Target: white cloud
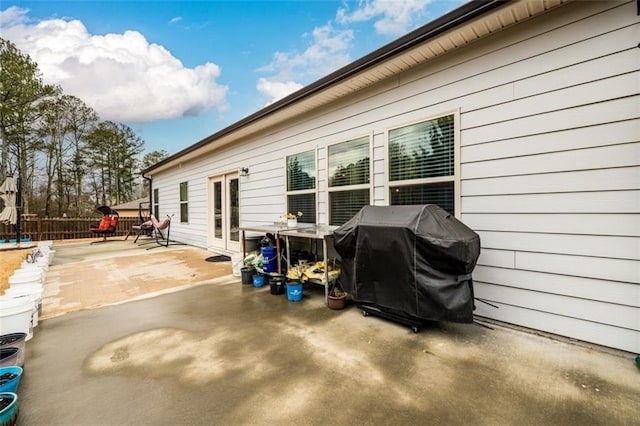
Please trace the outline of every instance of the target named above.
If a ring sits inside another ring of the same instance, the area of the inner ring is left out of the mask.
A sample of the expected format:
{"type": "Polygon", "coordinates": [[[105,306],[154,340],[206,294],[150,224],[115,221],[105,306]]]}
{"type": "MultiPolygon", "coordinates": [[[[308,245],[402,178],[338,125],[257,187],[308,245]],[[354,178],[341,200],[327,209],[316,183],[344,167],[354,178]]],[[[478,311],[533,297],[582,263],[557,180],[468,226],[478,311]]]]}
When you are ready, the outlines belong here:
{"type": "Polygon", "coordinates": [[[184,18],[177,16],[179,17],[176,17],[172,18],[169,22],[169,24],[174,24],[179,22],[184,18]]]}
{"type": "Polygon", "coordinates": [[[265,78],[259,78],[256,88],[259,92],[265,95],[269,99],[267,105],[277,101],[302,88],[302,84],[291,81],[282,82],[278,81],[269,80],[265,78]]]}
{"type": "Polygon", "coordinates": [[[426,12],[426,6],[433,0],[405,0],[401,1],[391,0],[364,0],[359,3],[359,7],[351,12],[347,6],[339,8],[336,15],[336,22],[344,25],[352,23],[362,22],[377,19],[374,24],[375,29],[379,34],[396,36],[406,33],[412,29],[418,24],[422,23],[426,12]]]}
{"type": "Polygon", "coordinates": [[[351,62],[350,52],[354,38],[354,30],[348,26],[373,21],[373,25],[377,33],[393,37],[406,33],[424,22],[427,12],[427,5],[434,0],[360,0],[356,8],[350,11],[348,3],[337,10],[335,19],[323,26],[315,28],[311,34],[304,34],[312,40],[303,52],[275,52],[271,63],[259,69],[258,72],[272,74],[268,77],[261,77],[258,81],[256,87],[268,100],[267,105],[310,82],[326,75],[351,62]]]}
{"type": "Polygon", "coordinates": [[[12,6],[5,10],[0,12],[0,26],[4,27],[6,25],[15,25],[23,23],[28,22],[26,14],[29,10],[18,8],[20,7],[12,6]]]}
{"type": "Polygon", "coordinates": [[[221,72],[217,65],[209,62],[189,69],[163,47],[147,41],[143,35],[135,31],[127,31],[121,34],[91,35],[79,20],[49,19],[30,24],[28,10],[12,7],[0,13],[0,19],[3,37],[12,41],[23,53],[27,53],[37,63],[46,83],[60,85],[65,93],[77,96],[95,109],[102,119],[126,122],[142,122],[196,115],[211,109],[216,109],[220,112],[227,110],[226,96],[229,88],[216,82],[221,72]]]}
{"type": "Polygon", "coordinates": [[[316,27],[311,34],[305,35],[311,37],[311,42],[302,53],[296,52],[285,53],[281,52],[276,52],[271,63],[259,69],[259,72],[273,73],[273,76],[266,78],[260,78],[256,86],[259,92],[268,98],[267,105],[300,88],[305,84],[330,73],[350,62],[349,50],[353,39],[353,31],[349,29],[341,30],[334,29],[330,23],[321,27],[316,27]]]}

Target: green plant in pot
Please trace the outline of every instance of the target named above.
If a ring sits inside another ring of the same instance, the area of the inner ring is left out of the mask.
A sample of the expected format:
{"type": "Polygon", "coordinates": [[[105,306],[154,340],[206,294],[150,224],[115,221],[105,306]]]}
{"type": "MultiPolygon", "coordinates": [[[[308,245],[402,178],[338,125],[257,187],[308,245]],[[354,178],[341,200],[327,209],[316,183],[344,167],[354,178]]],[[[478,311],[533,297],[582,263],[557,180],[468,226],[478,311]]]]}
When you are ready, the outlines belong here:
{"type": "Polygon", "coordinates": [[[329,308],[336,310],[344,309],[346,302],[347,293],[343,290],[341,286],[339,281],[335,281],[328,294],[327,300],[329,308]]]}
{"type": "Polygon", "coordinates": [[[250,254],[245,257],[243,261],[244,265],[241,269],[241,275],[242,283],[247,285],[253,283],[253,277],[255,270],[254,263],[257,257],[253,254],[250,254]]]}

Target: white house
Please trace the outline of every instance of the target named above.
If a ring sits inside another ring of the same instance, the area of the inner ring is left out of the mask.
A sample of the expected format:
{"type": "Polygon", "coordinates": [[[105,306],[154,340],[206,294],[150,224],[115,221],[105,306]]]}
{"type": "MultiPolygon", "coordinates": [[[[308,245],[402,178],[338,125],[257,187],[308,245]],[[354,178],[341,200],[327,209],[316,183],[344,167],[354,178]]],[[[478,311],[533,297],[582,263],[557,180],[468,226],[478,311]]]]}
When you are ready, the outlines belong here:
{"type": "Polygon", "coordinates": [[[177,240],[219,252],[240,251],[238,227],[271,224],[288,211],[303,211],[302,221],[339,225],[365,204],[379,205],[436,203],[448,209],[482,237],[482,253],[474,273],[476,296],[495,304],[498,310],[479,302],[476,314],[510,323],[636,353],[640,352],[640,95],[640,22],[638,1],[602,1],[527,0],[474,2],[463,6],[145,170],[153,185],[153,207],[157,215],[175,214],[170,235],[177,240]]]}

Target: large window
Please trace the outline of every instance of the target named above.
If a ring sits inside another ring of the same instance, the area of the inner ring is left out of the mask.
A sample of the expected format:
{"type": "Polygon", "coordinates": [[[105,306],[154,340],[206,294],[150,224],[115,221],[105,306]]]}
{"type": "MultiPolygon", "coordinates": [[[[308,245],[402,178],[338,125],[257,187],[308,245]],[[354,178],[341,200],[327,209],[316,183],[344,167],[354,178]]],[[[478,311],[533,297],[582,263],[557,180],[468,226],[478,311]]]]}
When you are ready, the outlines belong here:
{"type": "Polygon", "coordinates": [[[390,130],[388,138],[389,142],[389,179],[390,205],[427,204],[436,204],[455,215],[455,172],[456,166],[455,151],[455,122],[454,115],[450,114],[407,126],[390,130]]]}
{"type": "Polygon", "coordinates": [[[287,193],[287,212],[293,213],[302,212],[302,216],[298,218],[298,222],[315,223],[316,217],[316,154],[314,150],[297,154],[291,155],[286,157],[287,193]]]}
{"type": "Polygon", "coordinates": [[[180,193],[180,223],[188,223],[188,182],[181,182],[179,187],[180,193]]]}
{"type": "Polygon", "coordinates": [[[153,190],[153,213],[154,215],[158,220],[159,216],[159,188],[158,190],[157,188],[153,190]]]}
{"type": "Polygon", "coordinates": [[[368,136],[357,139],[328,146],[328,164],[329,178],[328,182],[329,200],[329,224],[338,226],[343,224],[355,215],[364,206],[370,204],[370,142],[368,136]]]}

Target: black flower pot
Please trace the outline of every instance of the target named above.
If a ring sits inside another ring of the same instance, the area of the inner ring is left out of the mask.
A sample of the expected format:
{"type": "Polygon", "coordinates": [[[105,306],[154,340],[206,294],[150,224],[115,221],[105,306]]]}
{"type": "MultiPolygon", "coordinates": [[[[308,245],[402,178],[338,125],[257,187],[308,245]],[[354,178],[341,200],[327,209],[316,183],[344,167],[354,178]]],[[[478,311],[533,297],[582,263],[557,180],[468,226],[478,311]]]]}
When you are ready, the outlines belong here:
{"type": "Polygon", "coordinates": [[[248,285],[252,285],[253,283],[253,277],[255,270],[254,268],[248,267],[244,267],[242,268],[241,269],[241,276],[242,284],[248,285]]]}

